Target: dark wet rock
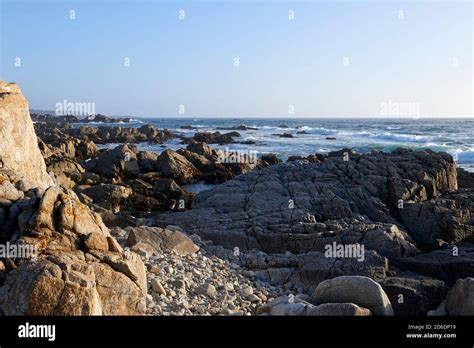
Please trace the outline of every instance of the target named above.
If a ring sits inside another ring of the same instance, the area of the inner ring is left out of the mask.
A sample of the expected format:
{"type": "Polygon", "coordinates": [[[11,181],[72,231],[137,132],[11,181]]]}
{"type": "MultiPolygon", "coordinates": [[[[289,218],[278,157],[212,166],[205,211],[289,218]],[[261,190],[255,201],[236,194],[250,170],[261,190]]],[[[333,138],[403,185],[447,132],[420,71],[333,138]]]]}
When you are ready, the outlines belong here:
{"type": "Polygon", "coordinates": [[[459,188],[474,189],[474,173],[470,172],[467,171],[461,168],[457,168],[457,178],[458,186],[459,188]]]}
{"type": "Polygon", "coordinates": [[[395,315],[408,316],[425,316],[429,311],[437,308],[444,300],[448,291],[448,288],[443,281],[431,278],[418,276],[415,274],[410,274],[406,277],[388,277],[379,282],[391,302],[395,315]]]}
{"type": "Polygon", "coordinates": [[[406,270],[423,275],[444,281],[447,285],[452,286],[456,280],[472,276],[474,273],[474,245],[469,244],[459,245],[446,246],[445,248],[416,256],[398,260],[394,264],[402,270],[406,270]]]}
{"type": "Polygon", "coordinates": [[[137,159],[137,153],[136,148],[125,145],[120,145],[113,149],[108,149],[101,152],[98,158],[86,162],[85,166],[87,171],[95,173],[108,178],[112,178],[123,179],[132,176],[137,175],[140,171],[137,159]]]}
{"type": "Polygon", "coordinates": [[[198,130],[201,128],[199,127],[189,125],[186,125],[178,127],[181,129],[190,130],[198,130]]]}
{"type": "Polygon", "coordinates": [[[267,153],[269,154],[263,154],[261,158],[262,162],[265,162],[266,165],[272,165],[277,164],[283,162],[276,156],[278,155],[271,153],[267,153]]]}
{"type": "Polygon", "coordinates": [[[438,244],[438,240],[442,240],[448,242],[461,242],[470,238],[474,233],[474,206],[472,199],[474,192],[460,192],[446,195],[441,199],[425,201],[404,205],[403,209],[399,209],[400,220],[410,231],[411,235],[420,246],[433,249],[438,244]]]}
{"type": "Polygon", "coordinates": [[[169,209],[174,210],[179,210],[190,209],[194,207],[195,201],[195,194],[188,192],[179,186],[174,180],[170,179],[162,179],[157,181],[153,188],[153,190],[155,193],[163,195],[169,203],[169,209]]]}
{"type": "Polygon", "coordinates": [[[451,289],[450,289],[446,298],[446,311],[449,315],[456,316],[474,316],[474,278],[470,277],[472,278],[459,279],[451,289]]]}
{"type": "Polygon", "coordinates": [[[322,253],[318,256],[315,252],[304,254],[299,258],[296,270],[291,277],[291,282],[300,286],[308,293],[313,293],[320,283],[327,280],[342,276],[364,276],[379,281],[386,277],[388,269],[388,263],[386,258],[382,257],[375,252],[371,251],[366,252],[364,263],[352,258],[347,258],[333,259],[325,257],[322,253]]]}
{"type": "Polygon", "coordinates": [[[93,202],[105,208],[110,209],[114,211],[119,211],[121,205],[123,205],[132,194],[133,190],[124,186],[108,184],[99,184],[85,189],[81,192],[93,199],[93,202]]]}
{"type": "Polygon", "coordinates": [[[234,143],[236,137],[241,137],[240,133],[234,131],[226,133],[221,133],[217,131],[213,133],[207,132],[199,132],[195,134],[192,138],[188,138],[184,139],[184,143],[190,143],[191,141],[202,142],[209,144],[227,144],[234,143]]]}

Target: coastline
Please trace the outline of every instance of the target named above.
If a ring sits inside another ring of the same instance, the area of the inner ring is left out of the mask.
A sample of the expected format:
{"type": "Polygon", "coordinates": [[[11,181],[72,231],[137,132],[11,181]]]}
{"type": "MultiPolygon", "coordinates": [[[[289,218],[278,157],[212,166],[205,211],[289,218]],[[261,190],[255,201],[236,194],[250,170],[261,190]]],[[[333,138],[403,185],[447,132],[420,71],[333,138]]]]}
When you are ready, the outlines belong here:
{"type": "MultiPolygon", "coordinates": [[[[19,162],[1,153],[0,184],[0,235],[2,242],[37,246],[38,256],[34,259],[17,257],[0,260],[0,308],[3,315],[222,315],[413,316],[470,314],[472,310],[468,289],[473,281],[474,249],[474,175],[459,168],[452,156],[444,152],[400,148],[385,152],[373,149],[362,154],[346,146],[322,153],[297,153],[284,158],[268,150],[253,158],[247,150],[259,144],[247,142],[242,133],[259,131],[259,125],[228,124],[210,125],[209,130],[190,124],[168,129],[144,123],[136,127],[86,124],[78,127],[66,121],[45,122],[35,119],[35,134],[23,135],[27,140],[20,161],[27,161],[39,171],[12,169],[19,162]],[[187,190],[190,185],[210,185],[198,194],[187,190]],[[159,151],[143,151],[139,147],[144,144],[159,151]],[[165,145],[171,141],[180,147],[175,151],[165,145]],[[225,152],[221,147],[235,149],[225,152]]],[[[20,90],[3,82],[1,102],[10,107],[0,115],[0,128],[21,132],[23,124],[33,125],[20,90]]],[[[305,137],[314,127],[301,128],[281,123],[267,131],[270,138],[283,142],[305,137]]],[[[17,152],[17,139],[3,137],[2,150],[17,152]]],[[[323,142],[334,144],[332,134],[318,134],[323,142]]]]}

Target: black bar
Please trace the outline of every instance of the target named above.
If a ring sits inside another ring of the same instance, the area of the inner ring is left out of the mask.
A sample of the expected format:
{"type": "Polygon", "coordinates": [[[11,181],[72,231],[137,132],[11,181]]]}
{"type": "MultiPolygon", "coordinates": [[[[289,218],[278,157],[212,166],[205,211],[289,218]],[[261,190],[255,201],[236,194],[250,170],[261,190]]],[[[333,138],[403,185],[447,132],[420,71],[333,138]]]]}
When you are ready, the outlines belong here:
{"type": "Polygon", "coordinates": [[[196,346],[201,345],[270,345],[281,344],[293,346],[324,344],[374,345],[381,346],[388,344],[435,346],[440,345],[474,347],[474,317],[288,317],[0,317],[0,348],[6,348],[18,345],[79,345],[119,345],[142,346],[146,344],[173,345],[179,344],[196,346]],[[27,323],[39,325],[55,325],[55,342],[49,342],[47,338],[18,338],[19,326],[27,323]],[[456,334],[456,338],[407,338],[407,334],[456,334]],[[423,325],[422,330],[408,329],[409,325],[418,326],[423,325]],[[429,330],[426,325],[432,325],[429,330]],[[435,325],[442,325],[441,329],[435,325]]]}

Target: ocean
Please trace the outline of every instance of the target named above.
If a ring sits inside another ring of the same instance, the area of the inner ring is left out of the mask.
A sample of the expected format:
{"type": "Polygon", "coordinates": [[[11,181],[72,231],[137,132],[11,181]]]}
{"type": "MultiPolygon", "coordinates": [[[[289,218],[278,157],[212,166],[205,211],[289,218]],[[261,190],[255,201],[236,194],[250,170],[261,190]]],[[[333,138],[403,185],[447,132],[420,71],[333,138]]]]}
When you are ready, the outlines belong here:
{"type": "MultiPolygon", "coordinates": [[[[185,136],[191,136],[198,131],[216,131],[216,127],[230,127],[245,125],[257,130],[237,130],[242,136],[237,141],[251,141],[255,144],[245,144],[211,145],[216,148],[234,150],[256,151],[258,155],[266,153],[275,153],[284,160],[293,155],[305,156],[316,153],[325,153],[346,147],[352,148],[361,153],[369,152],[374,149],[389,152],[399,147],[418,149],[431,149],[435,151],[444,151],[454,156],[458,166],[474,172],[474,119],[350,119],[333,118],[317,119],[247,119],[239,118],[211,119],[199,118],[195,119],[187,118],[152,118],[137,120],[127,124],[119,124],[126,127],[139,127],[145,124],[152,124],[161,129],[166,128],[170,129],[185,136]],[[181,129],[182,125],[195,127],[199,130],[181,129]],[[291,133],[293,138],[279,137],[283,133],[291,133]]],[[[141,150],[160,152],[164,149],[161,145],[143,143],[138,145],[141,150]]],[[[177,150],[184,146],[179,139],[175,139],[165,144],[166,148],[177,150]]],[[[223,133],[231,130],[219,130],[223,133]]]]}

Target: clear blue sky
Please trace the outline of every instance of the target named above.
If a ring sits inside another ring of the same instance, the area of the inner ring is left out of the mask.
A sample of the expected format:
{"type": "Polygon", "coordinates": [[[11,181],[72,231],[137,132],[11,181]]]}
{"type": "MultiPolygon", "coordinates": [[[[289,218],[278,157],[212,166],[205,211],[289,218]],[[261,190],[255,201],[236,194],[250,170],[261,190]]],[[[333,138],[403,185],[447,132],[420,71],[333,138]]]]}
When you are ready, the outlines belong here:
{"type": "Polygon", "coordinates": [[[114,115],[132,115],[144,117],[179,116],[179,105],[185,105],[185,117],[267,117],[288,116],[289,104],[294,106],[294,117],[351,116],[357,117],[379,115],[382,102],[419,103],[421,116],[473,116],[473,4],[469,1],[447,2],[431,1],[397,2],[310,1],[302,2],[276,1],[111,1],[1,0],[1,79],[19,83],[33,109],[54,110],[55,104],[64,100],[75,102],[95,102],[97,112],[114,115]],[[185,11],[185,20],[178,19],[180,9],[185,11]],[[123,66],[125,57],[130,58],[130,67],[123,66]],[[294,11],[294,20],[288,19],[289,9],[294,11]],[[21,67],[15,67],[16,57],[21,58],[21,67]],[[235,57],[240,58],[240,67],[234,67],[235,57]],[[75,11],[76,19],[70,20],[70,9],[75,11]],[[343,66],[345,56],[350,65],[343,66]]]}

